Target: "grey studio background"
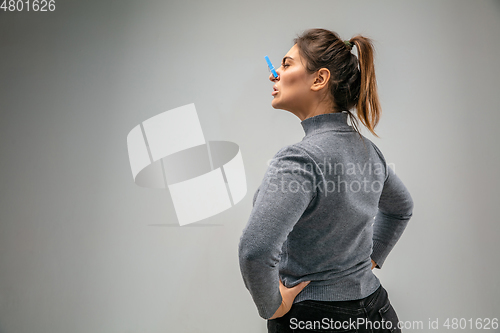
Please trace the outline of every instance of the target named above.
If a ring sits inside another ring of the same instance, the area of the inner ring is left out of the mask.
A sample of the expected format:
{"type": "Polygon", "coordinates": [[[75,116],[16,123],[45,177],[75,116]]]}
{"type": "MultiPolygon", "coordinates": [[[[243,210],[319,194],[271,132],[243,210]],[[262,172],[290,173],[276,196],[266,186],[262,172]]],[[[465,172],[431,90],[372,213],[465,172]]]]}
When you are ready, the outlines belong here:
{"type": "MultiPolygon", "coordinates": [[[[429,320],[439,319],[439,332],[449,331],[443,325],[447,318],[500,318],[499,220],[498,216],[500,155],[499,148],[500,5],[499,1],[182,1],[56,1],[55,12],[0,12],[0,333],[63,332],[149,333],[166,332],[266,332],[266,322],[260,318],[240,275],[236,247],[252,207],[252,197],[264,175],[268,160],[283,146],[300,141],[304,135],[299,119],[289,112],[270,107],[272,86],[264,58],[268,54],[276,66],[292,45],[292,39],[308,27],[331,28],[346,40],[359,33],[375,39],[376,65],[383,115],[377,128],[380,139],[363,132],[378,145],[410,191],[415,201],[414,216],[382,269],[376,271],[402,321],[423,321],[424,329],[408,329],[404,332],[426,332],[429,320]],[[133,181],[127,153],[126,136],[133,127],[156,114],[190,103],[195,103],[206,140],[233,141],[241,147],[249,192],[235,207],[195,224],[179,228],[168,191],[139,187],[133,181]]],[[[460,331],[481,332],[475,328],[460,331]]]]}

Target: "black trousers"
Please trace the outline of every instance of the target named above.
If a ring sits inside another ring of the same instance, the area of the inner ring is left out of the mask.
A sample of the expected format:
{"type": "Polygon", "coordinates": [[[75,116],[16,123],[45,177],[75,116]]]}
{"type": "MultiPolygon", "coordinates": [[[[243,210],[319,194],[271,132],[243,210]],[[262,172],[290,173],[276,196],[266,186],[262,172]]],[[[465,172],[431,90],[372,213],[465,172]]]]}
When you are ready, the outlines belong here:
{"type": "Polygon", "coordinates": [[[402,332],[398,325],[398,318],[396,313],[389,300],[387,291],[381,285],[375,292],[363,299],[344,301],[316,301],[308,300],[299,302],[292,305],[291,309],[285,316],[267,321],[268,333],[306,332],[318,332],[331,333],[335,332],[366,333],[402,332]]]}

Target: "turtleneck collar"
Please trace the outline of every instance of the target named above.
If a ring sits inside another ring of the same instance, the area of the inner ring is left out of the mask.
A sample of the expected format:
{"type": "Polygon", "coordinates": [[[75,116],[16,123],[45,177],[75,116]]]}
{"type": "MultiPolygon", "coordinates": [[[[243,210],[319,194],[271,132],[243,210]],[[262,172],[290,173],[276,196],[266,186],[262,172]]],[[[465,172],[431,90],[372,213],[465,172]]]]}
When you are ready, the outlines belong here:
{"type": "Polygon", "coordinates": [[[322,114],[314,116],[304,119],[301,123],[304,130],[306,136],[330,130],[343,131],[355,131],[351,126],[347,124],[348,112],[336,112],[334,113],[330,113],[322,114]]]}

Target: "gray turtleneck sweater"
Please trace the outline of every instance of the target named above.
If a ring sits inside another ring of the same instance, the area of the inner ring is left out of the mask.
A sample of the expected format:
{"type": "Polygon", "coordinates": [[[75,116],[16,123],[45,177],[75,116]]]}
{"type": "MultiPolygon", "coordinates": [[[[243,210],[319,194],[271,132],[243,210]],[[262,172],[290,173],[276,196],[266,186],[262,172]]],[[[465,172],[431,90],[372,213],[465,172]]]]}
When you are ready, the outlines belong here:
{"type": "Polygon", "coordinates": [[[260,316],[265,319],[270,318],[280,306],[282,299],[279,290],[279,279],[287,287],[291,287],[303,281],[311,281],[295,299],[294,303],[307,300],[339,301],[361,299],[371,294],[380,286],[380,282],[371,269],[372,258],[380,269],[386,258],[402,234],[412,214],[413,201],[404,184],[387,164],[381,151],[368,139],[360,136],[347,122],[347,112],[316,115],[300,122],[306,134],[302,141],[282,148],[275,154],[260,185],[253,198],[253,209],[241,236],[239,246],[239,263],[244,282],[256,305],[260,316]]]}

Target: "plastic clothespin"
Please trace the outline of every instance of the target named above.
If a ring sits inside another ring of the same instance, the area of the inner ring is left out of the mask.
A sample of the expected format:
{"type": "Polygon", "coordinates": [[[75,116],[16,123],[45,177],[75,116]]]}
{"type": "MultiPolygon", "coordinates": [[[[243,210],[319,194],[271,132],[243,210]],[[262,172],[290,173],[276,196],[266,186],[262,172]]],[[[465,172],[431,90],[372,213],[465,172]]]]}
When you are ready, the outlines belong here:
{"type": "Polygon", "coordinates": [[[278,74],[277,73],[268,56],[266,54],[265,58],[269,68],[275,78],[278,78],[278,74]]]}

